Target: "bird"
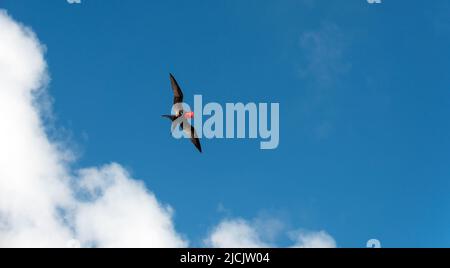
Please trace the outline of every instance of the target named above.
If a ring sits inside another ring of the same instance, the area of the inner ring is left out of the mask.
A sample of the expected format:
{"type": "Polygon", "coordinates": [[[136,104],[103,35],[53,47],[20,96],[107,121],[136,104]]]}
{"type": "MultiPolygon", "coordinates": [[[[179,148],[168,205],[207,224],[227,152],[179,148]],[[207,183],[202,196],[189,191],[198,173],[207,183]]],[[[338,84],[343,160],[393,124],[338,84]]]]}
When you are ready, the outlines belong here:
{"type": "Polygon", "coordinates": [[[187,120],[194,118],[194,112],[184,112],[183,107],[183,93],[178,83],[172,73],[170,73],[169,76],[174,97],[173,100],[173,110],[175,114],[166,115],[162,115],[162,117],[170,119],[172,123],[172,132],[178,125],[183,131],[183,132],[187,134],[191,141],[200,153],[202,153],[202,150],[199,138],[195,129],[187,120]]]}

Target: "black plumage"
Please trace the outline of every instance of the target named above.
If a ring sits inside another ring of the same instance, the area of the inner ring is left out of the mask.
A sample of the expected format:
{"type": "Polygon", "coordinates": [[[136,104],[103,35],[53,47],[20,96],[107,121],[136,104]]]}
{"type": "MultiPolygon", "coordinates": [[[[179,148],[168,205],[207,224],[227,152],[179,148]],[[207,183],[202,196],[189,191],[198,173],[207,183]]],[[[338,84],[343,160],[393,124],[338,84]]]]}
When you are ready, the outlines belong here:
{"type": "Polygon", "coordinates": [[[163,117],[170,119],[172,122],[172,131],[178,126],[180,126],[190,139],[199,152],[202,152],[201,144],[196,131],[194,127],[188,122],[187,118],[185,118],[182,104],[183,102],[183,93],[179,85],[174,76],[170,73],[170,79],[171,85],[173,92],[174,97],[173,99],[174,115],[163,115],[163,117]]]}

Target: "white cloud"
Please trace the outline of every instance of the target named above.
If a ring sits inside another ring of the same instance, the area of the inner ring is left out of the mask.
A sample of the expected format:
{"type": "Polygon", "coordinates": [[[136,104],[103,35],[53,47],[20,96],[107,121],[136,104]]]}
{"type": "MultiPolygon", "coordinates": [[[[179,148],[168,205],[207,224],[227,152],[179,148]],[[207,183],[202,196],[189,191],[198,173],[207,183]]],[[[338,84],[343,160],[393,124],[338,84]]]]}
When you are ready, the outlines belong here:
{"type": "Polygon", "coordinates": [[[37,108],[33,104],[32,94],[42,86],[46,78],[46,64],[43,57],[43,48],[36,39],[32,31],[11,20],[4,11],[0,11],[0,72],[0,223],[0,246],[19,246],[23,245],[36,246],[42,246],[63,245],[71,235],[70,230],[65,227],[57,216],[57,207],[67,207],[72,201],[70,191],[67,187],[67,177],[57,148],[49,142],[44,132],[37,108]]]}
{"type": "Polygon", "coordinates": [[[251,226],[248,222],[242,219],[232,219],[228,220],[225,220],[218,224],[211,233],[208,238],[204,240],[206,246],[210,247],[221,248],[258,248],[269,247],[269,245],[262,241],[260,235],[255,228],[251,226]]]}
{"type": "MultiPolygon", "coordinates": [[[[277,245],[271,242],[265,241],[266,233],[277,233],[281,230],[279,224],[272,224],[279,221],[273,219],[268,221],[268,224],[262,224],[260,218],[252,221],[247,221],[243,219],[227,219],[219,223],[212,231],[204,241],[205,245],[209,247],[226,248],[254,248],[277,247],[277,245]]],[[[300,248],[336,248],[336,242],[330,235],[324,231],[315,232],[311,231],[307,232],[304,231],[300,232],[289,232],[290,236],[294,243],[291,247],[300,248]]]]}
{"type": "Polygon", "coordinates": [[[80,186],[88,192],[88,202],[80,203],[78,208],[75,226],[78,233],[78,239],[85,245],[94,245],[100,247],[184,247],[188,245],[175,231],[171,219],[171,208],[161,206],[153,194],[148,192],[142,182],[130,179],[126,171],[119,164],[112,164],[99,169],[93,168],[80,171],[80,186]]]}
{"type": "Polygon", "coordinates": [[[50,140],[46,134],[44,124],[41,118],[43,111],[42,103],[36,103],[35,95],[42,93],[47,80],[46,65],[44,58],[44,49],[31,30],[14,21],[5,11],[0,11],[0,86],[0,247],[64,247],[73,242],[73,238],[80,240],[83,246],[99,246],[103,247],[118,246],[175,247],[186,246],[187,242],[174,230],[171,217],[171,209],[160,204],[153,194],[147,191],[143,184],[131,178],[120,165],[114,164],[100,168],[94,168],[77,171],[71,170],[67,161],[67,149],[63,150],[57,143],[50,140]],[[75,181],[79,183],[78,190],[71,187],[75,181]],[[74,172],[80,176],[73,177],[74,172]],[[83,190],[85,195],[79,197],[83,190]]]}
{"type": "Polygon", "coordinates": [[[291,247],[300,248],[334,248],[336,247],[336,243],[334,239],[327,233],[325,231],[313,232],[307,232],[303,231],[296,234],[295,234],[294,238],[296,241],[294,245],[291,247]]]}

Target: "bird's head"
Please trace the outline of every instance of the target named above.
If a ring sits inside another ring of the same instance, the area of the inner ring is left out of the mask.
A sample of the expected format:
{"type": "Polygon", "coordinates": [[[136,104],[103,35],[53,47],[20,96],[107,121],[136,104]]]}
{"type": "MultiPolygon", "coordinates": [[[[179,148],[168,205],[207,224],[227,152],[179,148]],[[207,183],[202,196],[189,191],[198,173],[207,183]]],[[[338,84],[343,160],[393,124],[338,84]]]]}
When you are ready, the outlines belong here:
{"type": "Polygon", "coordinates": [[[184,118],[186,119],[190,119],[194,118],[194,112],[187,112],[183,114],[184,118]]]}

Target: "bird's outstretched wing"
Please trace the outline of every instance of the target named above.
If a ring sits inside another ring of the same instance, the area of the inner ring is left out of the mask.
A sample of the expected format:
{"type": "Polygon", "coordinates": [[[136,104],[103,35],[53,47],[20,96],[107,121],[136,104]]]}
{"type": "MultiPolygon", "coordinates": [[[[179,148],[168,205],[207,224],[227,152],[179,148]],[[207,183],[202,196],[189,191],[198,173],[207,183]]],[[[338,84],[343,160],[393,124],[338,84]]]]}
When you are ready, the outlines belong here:
{"type": "Polygon", "coordinates": [[[183,100],[183,94],[181,89],[176,80],[172,74],[170,74],[171,87],[172,87],[173,92],[174,96],[173,103],[173,112],[176,114],[181,114],[183,111],[183,104],[182,106],[183,100]]]}
{"type": "Polygon", "coordinates": [[[174,104],[178,103],[183,102],[183,94],[181,89],[176,80],[172,74],[170,74],[170,77],[171,85],[174,95],[174,104]]]}
{"type": "Polygon", "coordinates": [[[189,124],[187,120],[183,120],[182,124],[183,132],[187,134],[191,141],[199,151],[201,153],[202,151],[201,144],[195,129],[191,124],[189,124]]]}

